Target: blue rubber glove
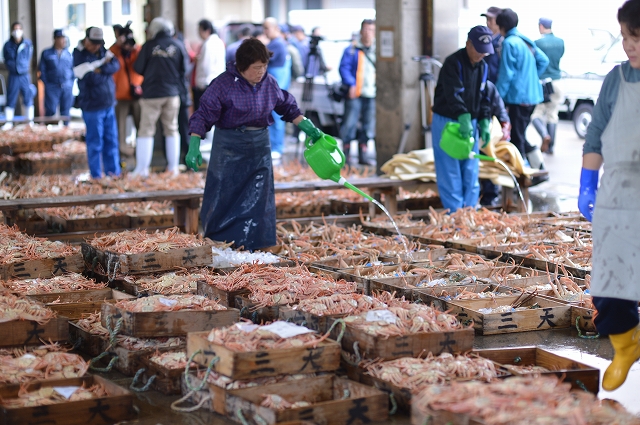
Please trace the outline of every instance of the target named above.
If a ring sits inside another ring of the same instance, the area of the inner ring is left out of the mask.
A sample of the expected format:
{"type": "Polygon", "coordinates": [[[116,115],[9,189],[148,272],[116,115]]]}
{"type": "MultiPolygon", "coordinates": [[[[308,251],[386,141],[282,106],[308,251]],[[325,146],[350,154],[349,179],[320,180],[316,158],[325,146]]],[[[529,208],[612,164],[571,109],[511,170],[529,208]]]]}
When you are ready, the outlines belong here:
{"type": "Polygon", "coordinates": [[[578,207],[580,211],[588,221],[592,222],[593,210],[595,205],[597,188],[598,188],[599,170],[593,170],[582,168],[580,180],[580,191],[578,201],[578,207]]]}
{"type": "Polygon", "coordinates": [[[185,158],[185,162],[188,168],[197,171],[202,164],[202,156],[200,150],[200,143],[201,139],[200,136],[195,135],[191,135],[189,144],[189,148],[185,158]]]}
{"type": "Polygon", "coordinates": [[[472,136],[473,128],[471,120],[471,113],[465,113],[458,116],[458,121],[460,124],[459,131],[461,136],[466,139],[470,138],[472,136]]]}
{"type": "Polygon", "coordinates": [[[488,118],[484,118],[478,121],[478,123],[479,130],[481,141],[482,139],[482,148],[484,148],[489,144],[491,135],[490,132],[490,121],[488,118]]]}

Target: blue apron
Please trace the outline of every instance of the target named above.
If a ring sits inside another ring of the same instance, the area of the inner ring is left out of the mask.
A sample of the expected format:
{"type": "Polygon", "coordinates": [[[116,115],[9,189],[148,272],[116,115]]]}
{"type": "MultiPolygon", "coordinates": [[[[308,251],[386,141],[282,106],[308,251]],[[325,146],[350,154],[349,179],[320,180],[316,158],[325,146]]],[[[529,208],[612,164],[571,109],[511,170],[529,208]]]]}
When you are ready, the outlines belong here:
{"type": "Polygon", "coordinates": [[[225,129],[215,128],[201,211],[201,218],[205,237],[218,241],[234,242],[236,247],[243,246],[248,251],[276,245],[276,213],[273,174],[269,133],[267,129],[255,130],[225,129]]]}

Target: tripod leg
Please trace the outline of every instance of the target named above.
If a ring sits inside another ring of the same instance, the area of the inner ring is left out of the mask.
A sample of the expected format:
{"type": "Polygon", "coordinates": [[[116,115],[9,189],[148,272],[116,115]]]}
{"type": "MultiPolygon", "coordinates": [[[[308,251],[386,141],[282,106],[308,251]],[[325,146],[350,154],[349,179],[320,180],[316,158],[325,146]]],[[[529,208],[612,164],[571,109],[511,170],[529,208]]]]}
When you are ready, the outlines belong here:
{"type": "Polygon", "coordinates": [[[430,103],[427,99],[426,82],[422,77],[420,80],[420,88],[421,122],[421,130],[423,135],[424,141],[424,148],[430,148],[427,134],[429,128],[427,120],[427,108],[430,103]]]}

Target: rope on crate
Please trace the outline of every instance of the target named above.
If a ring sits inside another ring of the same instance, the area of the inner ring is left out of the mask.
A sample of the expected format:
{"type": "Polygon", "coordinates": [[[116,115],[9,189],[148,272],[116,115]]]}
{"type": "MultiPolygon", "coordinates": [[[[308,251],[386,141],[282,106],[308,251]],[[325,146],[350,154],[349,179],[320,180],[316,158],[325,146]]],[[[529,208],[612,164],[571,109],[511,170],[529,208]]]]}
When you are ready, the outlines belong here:
{"type": "Polygon", "coordinates": [[[156,377],[156,375],[155,374],[151,376],[148,380],[146,384],[141,387],[137,387],[135,386],[137,382],[141,375],[145,372],[146,368],[140,368],[136,373],[129,387],[132,390],[136,392],[144,392],[148,390],[154,381],[156,377]]]}
{"type": "Polygon", "coordinates": [[[110,336],[109,339],[109,345],[105,351],[109,350],[111,348],[115,348],[116,344],[116,335],[120,332],[123,322],[123,318],[121,317],[116,321],[116,325],[113,329],[111,328],[112,320],[112,316],[108,315],[105,318],[106,325],[106,329],[108,330],[110,336]]]}
{"type": "Polygon", "coordinates": [[[244,315],[248,310],[249,309],[245,306],[243,306],[240,311],[239,315],[241,316],[239,317],[244,317],[244,315]]]}
{"type": "Polygon", "coordinates": [[[81,336],[77,336],[79,337],[74,341],[73,341],[70,336],[70,340],[73,344],[71,349],[74,350],[78,350],[82,344],[83,340],[81,336]]]}
{"type": "Polygon", "coordinates": [[[242,425],[249,425],[248,421],[245,419],[241,409],[240,407],[236,412],[236,415],[242,425]]]}
{"type": "Polygon", "coordinates": [[[398,407],[395,397],[393,392],[390,392],[389,395],[389,399],[391,403],[391,408],[389,411],[389,415],[394,415],[397,413],[398,407]]]}
{"type": "Polygon", "coordinates": [[[590,391],[588,390],[583,382],[579,380],[576,380],[575,382],[577,386],[581,388],[583,391],[588,392],[590,391]]]}
{"type": "Polygon", "coordinates": [[[577,330],[579,338],[590,339],[595,339],[599,338],[600,334],[598,333],[595,335],[585,335],[583,334],[581,328],[580,330],[579,322],[582,317],[580,316],[576,316],[575,326],[577,330]]]}
{"type": "Polygon", "coordinates": [[[202,353],[202,350],[197,350],[191,355],[185,367],[184,377],[185,383],[189,390],[196,392],[201,390],[205,385],[211,372],[213,367],[221,358],[217,356],[213,357],[210,361],[203,379],[199,386],[196,388],[192,387],[191,383],[189,381],[189,367],[193,360],[196,355],[202,353]]]}
{"type": "Polygon", "coordinates": [[[256,324],[257,324],[258,320],[258,312],[257,310],[253,312],[251,316],[251,321],[256,324]]]}
{"type": "Polygon", "coordinates": [[[339,323],[342,325],[341,330],[337,338],[336,337],[336,342],[340,343],[342,339],[344,336],[346,329],[346,322],[342,319],[338,319],[333,322],[333,323],[327,332],[327,333],[331,333],[335,326],[339,323]]]}
{"type": "Polygon", "coordinates": [[[195,391],[189,391],[186,395],[175,401],[170,405],[171,409],[178,412],[187,412],[185,413],[193,412],[201,408],[207,401],[211,400],[211,396],[209,394],[203,397],[197,405],[190,407],[179,407],[178,404],[188,400],[191,396],[195,394],[195,391]]]}
{"type": "Polygon", "coordinates": [[[269,425],[267,421],[261,417],[258,413],[255,413],[253,417],[254,421],[259,425],[269,425]]]}
{"type": "Polygon", "coordinates": [[[361,355],[359,351],[359,343],[360,342],[356,341],[353,344],[353,348],[356,359],[355,358],[356,365],[360,365],[359,364],[361,361],[362,360],[361,355]]]}
{"type": "Polygon", "coordinates": [[[117,355],[112,358],[106,368],[99,368],[92,365],[110,353],[106,351],[96,357],[90,360],[89,363],[89,368],[94,371],[99,372],[110,372],[118,359],[117,355]]]}
{"type": "Polygon", "coordinates": [[[349,389],[345,388],[343,391],[342,401],[343,400],[345,400],[349,398],[350,397],[350,393],[349,389]]]}

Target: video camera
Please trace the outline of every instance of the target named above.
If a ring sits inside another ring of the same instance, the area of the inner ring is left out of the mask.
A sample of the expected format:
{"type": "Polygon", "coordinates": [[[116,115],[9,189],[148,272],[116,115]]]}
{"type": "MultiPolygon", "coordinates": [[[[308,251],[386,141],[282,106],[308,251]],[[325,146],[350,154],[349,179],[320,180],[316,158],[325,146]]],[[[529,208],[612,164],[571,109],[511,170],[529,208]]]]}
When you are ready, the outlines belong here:
{"type": "Polygon", "coordinates": [[[136,43],[136,42],[133,36],[133,31],[129,28],[133,21],[129,20],[126,24],[121,31],[121,35],[125,36],[125,41],[122,43],[133,47],[136,43]]]}
{"type": "Polygon", "coordinates": [[[320,41],[324,40],[324,37],[322,36],[312,35],[308,36],[310,37],[309,45],[311,52],[315,52],[317,49],[318,45],[320,41]]]}

